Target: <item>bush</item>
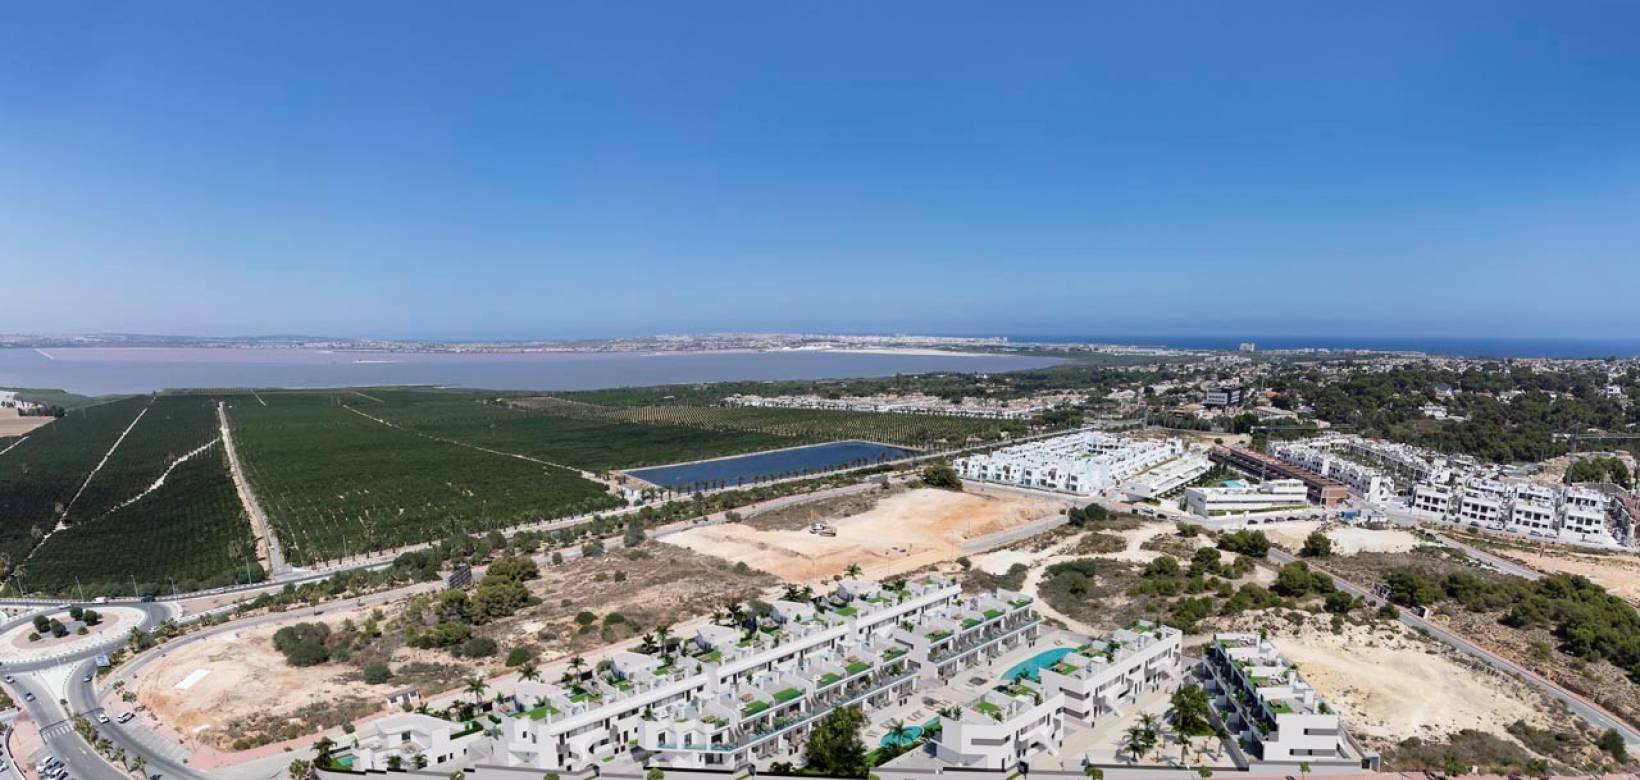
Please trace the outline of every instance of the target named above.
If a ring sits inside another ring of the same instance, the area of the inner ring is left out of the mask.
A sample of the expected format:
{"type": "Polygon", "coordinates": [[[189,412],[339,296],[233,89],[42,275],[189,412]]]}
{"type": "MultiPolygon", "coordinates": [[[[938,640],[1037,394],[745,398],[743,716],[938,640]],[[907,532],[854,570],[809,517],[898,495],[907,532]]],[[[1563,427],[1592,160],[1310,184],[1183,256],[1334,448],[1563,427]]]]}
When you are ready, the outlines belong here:
{"type": "Polygon", "coordinates": [[[962,487],[962,482],[960,477],[951,466],[943,464],[935,464],[927,467],[922,471],[921,477],[923,484],[929,487],[960,491],[962,487]]]}
{"type": "Polygon", "coordinates": [[[508,654],[505,662],[507,667],[516,667],[532,660],[536,657],[536,653],[529,646],[519,646],[511,649],[508,654]]]}
{"type": "Polygon", "coordinates": [[[1256,558],[1266,557],[1271,545],[1268,539],[1261,531],[1251,530],[1240,530],[1223,534],[1219,538],[1217,546],[1221,549],[1256,558]]]}
{"type": "Polygon", "coordinates": [[[330,653],[325,644],[330,635],[330,628],[325,624],[304,622],[282,628],[275,632],[272,640],[275,648],[284,655],[287,664],[300,667],[316,665],[330,660],[330,653]]]}
{"type": "Polygon", "coordinates": [[[1308,535],[1303,546],[1300,551],[1301,555],[1307,557],[1325,557],[1332,554],[1332,544],[1330,538],[1317,529],[1308,535]]]}
{"type": "Polygon", "coordinates": [[[362,673],[363,679],[367,684],[378,685],[388,682],[392,677],[392,673],[389,667],[385,664],[377,664],[366,665],[362,673]]]}
{"type": "Polygon", "coordinates": [[[459,655],[471,658],[489,657],[495,655],[498,650],[498,645],[494,640],[487,637],[475,636],[464,641],[459,648],[459,655]]]}

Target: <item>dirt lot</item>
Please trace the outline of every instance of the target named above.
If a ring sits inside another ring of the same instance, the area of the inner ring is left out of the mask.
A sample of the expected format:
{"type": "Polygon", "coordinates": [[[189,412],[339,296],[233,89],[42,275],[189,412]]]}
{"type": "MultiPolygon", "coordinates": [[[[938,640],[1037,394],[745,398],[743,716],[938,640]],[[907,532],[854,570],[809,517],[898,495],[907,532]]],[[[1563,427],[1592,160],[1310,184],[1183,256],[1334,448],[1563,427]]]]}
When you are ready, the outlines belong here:
{"type": "Polygon", "coordinates": [[[32,416],[24,417],[19,415],[18,411],[14,408],[0,408],[0,437],[19,436],[30,432],[53,421],[55,418],[48,416],[32,416]]]}
{"type": "MultiPolygon", "coordinates": [[[[274,715],[288,717],[309,706],[341,706],[350,702],[380,702],[374,697],[391,687],[370,686],[357,679],[357,669],[351,665],[331,664],[303,668],[289,666],[272,645],[272,636],[281,625],[267,625],[198,641],[170,653],[168,657],[147,667],[133,686],[139,700],[176,732],[218,747],[229,747],[241,730],[233,725],[249,718],[274,715]],[[246,691],[256,691],[256,696],[245,696],[246,691]]],[[[333,613],[309,622],[324,622],[336,628],[347,616],[362,622],[366,610],[333,613]]],[[[366,711],[379,708],[369,705],[366,711]]]]}
{"type": "Polygon", "coordinates": [[[1581,575],[1612,593],[1631,602],[1640,603],[1640,556],[1620,553],[1602,554],[1584,553],[1550,547],[1539,550],[1511,546],[1489,545],[1489,551],[1543,572],[1581,575]]]}
{"type": "Polygon", "coordinates": [[[1295,552],[1302,547],[1307,536],[1319,528],[1331,539],[1334,555],[1354,555],[1360,553],[1397,553],[1410,551],[1420,544],[1419,540],[1408,531],[1397,529],[1378,530],[1334,524],[1326,525],[1318,521],[1305,521],[1273,524],[1260,529],[1270,538],[1271,542],[1289,551],[1295,552]]]}
{"type": "Polygon", "coordinates": [[[1337,708],[1358,735],[1396,743],[1411,736],[1433,741],[1467,728],[1501,735],[1517,719],[1541,728],[1556,725],[1555,708],[1540,694],[1518,682],[1491,671],[1470,666],[1441,644],[1425,641],[1399,623],[1386,622],[1369,626],[1348,625],[1340,635],[1316,626],[1297,627],[1260,616],[1240,618],[1241,628],[1278,627],[1271,640],[1328,702],[1337,708]]]}
{"type": "Polygon", "coordinates": [[[844,573],[848,566],[858,564],[867,578],[884,578],[958,557],[966,541],[1002,532],[1059,512],[1067,502],[1005,494],[980,495],[933,489],[922,489],[893,494],[862,513],[823,519],[837,529],[836,537],[821,537],[799,530],[761,530],[745,524],[730,524],[692,529],[666,538],[666,542],[740,562],[792,582],[813,582],[844,573]]]}
{"type": "Polygon", "coordinates": [[[767,574],[748,568],[738,568],[728,561],[671,545],[649,543],[640,548],[643,556],[635,559],[622,552],[543,568],[541,579],[528,583],[531,592],[543,602],[484,632],[496,638],[504,646],[538,640],[545,650],[544,661],[622,641],[666,623],[677,626],[721,608],[731,601],[742,602],[755,598],[767,598],[779,581],[767,574]],[[581,611],[592,612],[599,620],[584,628],[574,620],[581,611]],[[618,621],[608,620],[611,614],[621,615],[618,621]]]}
{"type": "Polygon", "coordinates": [[[443,650],[420,650],[403,645],[400,624],[404,603],[382,609],[383,637],[345,662],[333,661],[310,667],[290,667],[270,641],[279,627],[298,622],[325,622],[335,631],[346,619],[362,625],[371,609],[327,611],[322,618],[297,618],[194,642],[146,668],[133,686],[138,698],[175,732],[222,749],[235,749],[235,743],[249,738],[251,745],[308,734],[381,711],[383,693],[411,685],[427,696],[456,688],[464,674],[502,674],[505,655],[514,646],[531,646],[540,651],[544,667],[575,653],[593,653],[665,623],[681,624],[721,607],[728,602],[767,596],[778,580],[751,569],[738,570],[729,562],[662,544],[645,544],[635,558],[624,552],[542,568],[540,579],[528,582],[529,591],[542,601],[512,616],[477,627],[475,633],[496,639],[501,650],[493,657],[478,660],[455,657],[443,650]],[[372,686],[361,681],[362,664],[385,661],[396,675],[388,684],[372,686]],[[574,618],[583,611],[596,617],[585,629],[574,618]]]}

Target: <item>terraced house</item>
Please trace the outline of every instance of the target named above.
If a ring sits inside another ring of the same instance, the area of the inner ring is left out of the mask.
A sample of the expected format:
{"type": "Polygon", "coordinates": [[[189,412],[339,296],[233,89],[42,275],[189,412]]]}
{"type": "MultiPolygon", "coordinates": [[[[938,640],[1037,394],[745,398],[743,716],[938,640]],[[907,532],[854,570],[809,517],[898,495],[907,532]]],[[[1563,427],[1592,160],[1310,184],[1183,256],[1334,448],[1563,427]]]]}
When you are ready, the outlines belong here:
{"type": "Polygon", "coordinates": [[[875,707],[907,699],[923,683],[933,684],[1035,637],[1039,622],[1027,597],[1007,591],[967,598],[952,581],[931,575],[892,587],[869,581],[847,580],[816,604],[776,601],[766,617],[735,626],[706,625],[686,640],[653,654],[619,653],[588,674],[563,684],[521,684],[514,695],[519,714],[507,720],[493,750],[497,764],[546,770],[581,770],[634,745],[651,752],[654,765],[673,767],[736,767],[766,756],[799,750],[811,726],[835,708],[854,705],[875,707]]]}
{"type": "Polygon", "coordinates": [[[1064,713],[1090,726],[1106,716],[1120,717],[1123,713],[1123,704],[1135,702],[1144,693],[1158,688],[1166,682],[1178,680],[1181,671],[1182,633],[1174,628],[1141,620],[1130,628],[1117,631],[1102,639],[1095,639],[1066,654],[1054,664],[1042,668],[1039,674],[1043,689],[1064,695],[1064,713]]]}
{"type": "Polygon", "coordinates": [[[1219,633],[1207,647],[1199,672],[1217,715],[1244,752],[1254,759],[1267,762],[1353,763],[1365,760],[1343,729],[1338,716],[1271,643],[1252,633],[1219,633]]]}

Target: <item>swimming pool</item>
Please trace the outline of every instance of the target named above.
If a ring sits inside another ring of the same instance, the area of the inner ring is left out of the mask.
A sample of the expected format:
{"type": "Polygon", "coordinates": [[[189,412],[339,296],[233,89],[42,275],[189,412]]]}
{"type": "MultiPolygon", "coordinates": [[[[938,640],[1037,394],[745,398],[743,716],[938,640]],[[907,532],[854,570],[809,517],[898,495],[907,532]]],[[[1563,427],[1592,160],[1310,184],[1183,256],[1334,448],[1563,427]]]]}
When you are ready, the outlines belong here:
{"type": "Polygon", "coordinates": [[[1223,480],[1221,484],[1225,487],[1230,488],[1243,488],[1248,487],[1248,483],[1246,481],[1237,479],[1230,479],[1226,480],[1223,480]]]}
{"type": "Polygon", "coordinates": [[[916,742],[921,736],[923,732],[923,727],[915,725],[905,726],[905,735],[897,741],[892,733],[885,734],[880,741],[881,745],[887,747],[896,747],[910,745],[916,742]]]}
{"type": "Polygon", "coordinates": [[[1038,654],[1010,668],[1002,677],[1008,681],[1016,680],[1023,676],[1033,680],[1040,680],[1039,673],[1042,668],[1052,666],[1074,651],[1074,648],[1055,648],[1038,654]]]}

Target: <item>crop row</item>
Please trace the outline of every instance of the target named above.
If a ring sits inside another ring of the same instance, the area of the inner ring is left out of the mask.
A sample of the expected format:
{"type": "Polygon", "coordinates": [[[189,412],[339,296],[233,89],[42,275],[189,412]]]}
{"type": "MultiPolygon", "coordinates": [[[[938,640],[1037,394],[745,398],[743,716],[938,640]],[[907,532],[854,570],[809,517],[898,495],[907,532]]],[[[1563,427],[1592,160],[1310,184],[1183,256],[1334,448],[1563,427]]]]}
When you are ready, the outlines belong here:
{"type": "Polygon", "coordinates": [[[428,435],[525,455],[553,463],[594,472],[731,455],[791,446],[797,442],[776,433],[726,427],[714,428],[619,419],[601,406],[563,404],[569,411],[504,405],[474,394],[404,391],[370,392],[384,403],[360,403],[360,410],[428,435]]]}
{"type": "Polygon", "coordinates": [[[0,456],[0,553],[10,562],[20,561],[44,534],[55,526],[59,516],[113,443],[149,401],[145,396],[71,410],[61,418],[31,432],[24,441],[0,456]]]}
{"type": "Polygon", "coordinates": [[[102,465],[70,508],[65,519],[69,524],[95,519],[146,490],[178,459],[215,439],[218,434],[214,400],[205,396],[181,395],[163,395],[155,398],[119,445],[102,465]]]}
{"type": "Polygon", "coordinates": [[[263,573],[256,561],[255,542],[227,468],[225,452],[220,443],[214,443],[205,450],[178,464],[166,477],[163,485],[130,504],[54,533],[35,551],[22,573],[27,589],[71,594],[83,586],[85,594],[130,594],[132,582],[169,588],[173,579],[181,590],[261,579],[263,573]]]}
{"type": "Polygon", "coordinates": [[[230,406],[230,419],[242,465],[290,561],[302,564],[442,537],[454,532],[476,532],[537,519],[569,515],[613,506],[616,502],[601,486],[568,470],[446,442],[366,419],[347,408],[354,404],[376,416],[388,405],[346,392],[329,393],[262,393],[263,403],[241,399],[230,406]]]}

